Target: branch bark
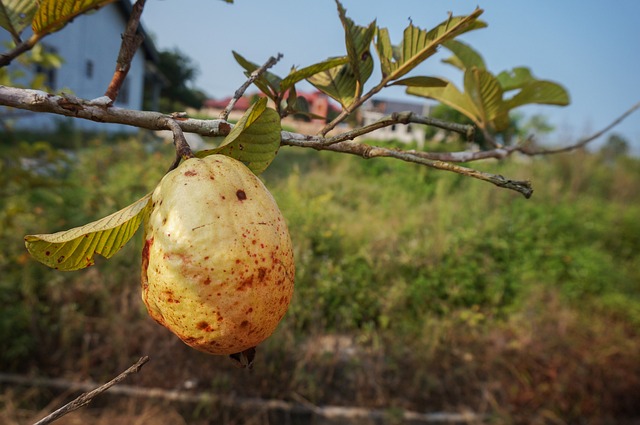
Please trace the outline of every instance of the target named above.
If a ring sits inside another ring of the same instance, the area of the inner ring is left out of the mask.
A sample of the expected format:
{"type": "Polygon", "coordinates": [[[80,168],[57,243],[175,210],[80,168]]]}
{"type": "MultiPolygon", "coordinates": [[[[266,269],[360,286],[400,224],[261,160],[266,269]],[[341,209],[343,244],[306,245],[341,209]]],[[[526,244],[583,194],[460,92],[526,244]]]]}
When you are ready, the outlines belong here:
{"type": "MultiPolygon", "coordinates": [[[[515,152],[521,152],[528,155],[537,155],[563,152],[583,146],[608,131],[640,107],[640,103],[635,105],[604,129],[570,147],[553,150],[533,150],[522,144],[485,151],[474,152],[470,151],[439,153],[392,149],[355,142],[350,139],[374,129],[375,125],[369,126],[366,131],[355,129],[332,137],[314,136],[281,131],[281,145],[303,147],[357,155],[364,158],[387,157],[420,164],[436,169],[453,172],[492,183],[498,186],[519,192],[528,198],[533,192],[530,181],[511,180],[504,177],[452,164],[452,162],[465,162],[491,158],[503,158],[515,152]]],[[[92,100],[85,100],[69,95],[53,95],[42,91],[0,86],[0,105],[38,112],[46,112],[101,122],[116,123],[152,130],[170,129],[176,134],[174,123],[183,132],[194,133],[206,136],[227,136],[233,126],[224,120],[202,120],[186,118],[177,119],[172,116],[155,112],[131,110],[110,106],[106,97],[92,100]]],[[[417,122],[434,124],[429,118],[398,114],[396,117],[381,123],[388,126],[396,120],[413,120],[417,122]]]]}
{"type": "Polygon", "coordinates": [[[93,399],[107,390],[125,379],[132,374],[138,372],[141,368],[149,359],[146,355],[126,370],[110,381],[91,391],[85,393],[38,421],[33,425],[47,425],[57,420],[67,414],[89,404],[93,399]]]}
{"type": "Polygon", "coordinates": [[[144,40],[144,35],[137,33],[137,31],[146,0],[137,0],[133,7],[126,29],[122,36],[122,41],[117,61],[116,69],[104,95],[108,97],[113,101],[115,101],[122,85],[130,69],[131,63],[136,52],[144,40]]]}

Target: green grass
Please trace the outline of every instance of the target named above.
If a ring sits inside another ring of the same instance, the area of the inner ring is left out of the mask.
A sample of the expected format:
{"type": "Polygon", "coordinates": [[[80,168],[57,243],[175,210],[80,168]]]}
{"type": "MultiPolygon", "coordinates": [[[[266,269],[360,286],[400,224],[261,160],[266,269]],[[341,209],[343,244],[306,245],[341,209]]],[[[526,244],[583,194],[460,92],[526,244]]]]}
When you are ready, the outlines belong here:
{"type": "Polygon", "coordinates": [[[640,413],[631,396],[640,392],[640,257],[640,161],[622,157],[614,164],[604,162],[596,155],[581,152],[532,160],[474,163],[477,168],[515,178],[531,178],[536,191],[531,199],[482,182],[389,159],[370,160],[285,147],[263,177],[288,221],[296,255],[296,292],[289,312],[274,336],[262,345],[254,374],[238,374],[226,363],[186,348],[146,316],[138,294],[140,235],[109,261],[100,260],[89,270],[67,273],[51,271],[28,258],[21,238],[26,234],[58,231],[95,220],[131,203],[154,187],[172,160],[171,147],[129,140],[102,142],[95,139],[68,157],[44,143],[3,146],[0,168],[0,363],[4,371],[105,378],[128,366],[139,355],[152,353],[156,364],[145,369],[141,384],[174,386],[198,370],[207,388],[250,396],[289,398],[292,392],[320,405],[330,403],[434,410],[466,408],[496,416],[500,421],[529,423],[554,416],[570,423],[587,418],[599,422],[640,413]],[[341,354],[322,342],[340,336],[351,342],[350,354],[341,354]],[[19,157],[32,157],[48,167],[24,169],[19,157]],[[166,364],[174,366],[167,376],[166,364]]]}

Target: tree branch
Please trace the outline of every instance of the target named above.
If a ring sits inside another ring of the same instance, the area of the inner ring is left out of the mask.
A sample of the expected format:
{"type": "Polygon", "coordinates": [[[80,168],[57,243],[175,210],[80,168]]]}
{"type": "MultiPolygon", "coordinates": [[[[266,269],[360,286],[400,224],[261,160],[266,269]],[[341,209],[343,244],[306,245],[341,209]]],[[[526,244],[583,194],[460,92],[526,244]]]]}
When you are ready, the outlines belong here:
{"type": "Polygon", "coordinates": [[[252,72],[249,77],[247,81],[237,90],[227,106],[219,115],[219,119],[223,120],[227,120],[230,113],[236,103],[243,95],[247,89],[256,79],[270,68],[274,66],[283,56],[280,52],[276,57],[271,56],[263,65],[252,72]]]}
{"type": "Polygon", "coordinates": [[[492,183],[497,186],[517,191],[528,198],[532,195],[533,191],[530,181],[511,180],[499,175],[492,174],[438,160],[433,160],[417,155],[413,152],[386,148],[359,143],[351,141],[345,141],[328,145],[317,142],[324,140],[320,137],[311,137],[283,131],[283,135],[281,144],[285,145],[312,148],[316,150],[325,150],[356,155],[366,159],[377,157],[387,157],[420,164],[432,168],[452,172],[492,183]]]}
{"type": "Polygon", "coordinates": [[[149,356],[144,356],[126,370],[110,381],[91,391],[90,392],[84,393],[72,401],[53,412],[37,422],[33,425],[44,425],[49,424],[55,421],[69,413],[87,405],[96,397],[106,391],[113,386],[124,380],[130,375],[138,372],[143,365],[149,360],[149,356]]]}
{"type": "Polygon", "coordinates": [[[17,45],[14,49],[6,53],[0,54],[0,68],[8,65],[17,57],[33,48],[40,38],[34,35],[17,45]]]}
{"type": "Polygon", "coordinates": [[[131,65],[131,62],[136,52],[144,40],[144,35],[137,33],[141,15],[143,11],[146,0],[137,0],[133,7],[126,29],[122,36],[122,41],[117,60],[116,69],[105,93],[112,101],[116,100],[119,91],[127,75],[131,65]]]}
{"type": "MultiPolygon", "coordinates": [[[[117,123],[152,130],[172,129],[174,136],[174,140],[178,139],[176,127],[183,132],[194,133],[206,136],[227,136],[231,130],[232,125],[223,120],[202,120],[186,118],[177,119],[171,116],[155,112],[131,110],[109,106],[103,99],[85,100],[69,95],[59,96],[36,90],[0,86],[0,105],[38,112],[45,112],[102,122],[117,123]]],[[[564,152],[569,148],[541,151],[533,151],[523,145],[499,148],[490,151],[434,153],[411,150],[407,151],[392,149],[354,142],[350,140],[367,132],[357,129],[328,138],[281,131],[281,145],[303,147],[358,155],[364,158],[387,157],[420,164],[436,169],[449,171],[490,182],[500,187],[511,189],[521,193],[526,197],[530,197],[533,191],[529,181],[510,180],[501,176],[451,164],[451,162],[464,162],[490,158],[503,158],[517,151],[530,155],[564,152]]],[[[405,120],[441,125],[429,118],[402,113],[381,122],[364,128],[371,130],[378,125],[388,125],[396,120],[401,123],[405,120]]],[[[635,105],[603,130],[573,146],[573,148],[583,146],[612,128],[640,107],[640,103],[635,105]]],[[[457,125],[444,123],[448,129],[453,129],[457,125]]],[[[459,130],[469,131],[465,126],[460,126],[459,130]]],[[[182,158],[184,151],[179,151],[182,158]]]]}
{"type": "Polygon", "coordinates": [[[392,114],[382,118],[369,125],[357,128],[325,139],[322,143],[324,145],[329,145],[348,140],[352,140],[362,135],[367,134],[378,129],[397,124],[404,124],[415,123],[428,125],[455,132],[465,135],[468,140],[472,140],[475,130],[474,125],[465,125],[456,123],[452,123],[437,119],[418,115],[411,112],[407,111],[392,114]]]}

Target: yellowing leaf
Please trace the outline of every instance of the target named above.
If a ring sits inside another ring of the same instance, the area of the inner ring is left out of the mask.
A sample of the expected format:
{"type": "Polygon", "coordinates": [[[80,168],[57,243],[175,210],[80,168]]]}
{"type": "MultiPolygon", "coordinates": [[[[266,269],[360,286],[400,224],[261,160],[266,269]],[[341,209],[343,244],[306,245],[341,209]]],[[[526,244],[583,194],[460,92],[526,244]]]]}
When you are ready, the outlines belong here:
{"type": "Polygon", "coordinates": [[[197,152],[196,156],[202,158],[212,154],[221,154],[229,156],[243,162],[254,174],[258,175],[264,171],[275,157],[280,146],[281,132],[280,117],[276,111],[267,107],[267,98],[261,98],[247,110],[240,120],[218,148],[197,152]]]}
{"type": "Polygon", "coordinates": [[[116,0],[41,0],[32,23],[32,28],[35,35],[40,36],[60,30],[62,28],[73,19],[78,16],[98,8],[116,0]]]}
{"type": "Polygon", "coordinates": [[[34,14],[38,6],[37,2],[33,0],[2,0],[0,3],[0,26],[10,32],[15,40],[19,37],[20,33],[31,23],[34,14]]]}
{"type": "Polygon", "coordinates": [[[106,258],[110,258],[126,244],[135,233],[144,217],[152,195],[148,194],[141,199],[121,210],[101,219],[83,226],[51,234],[26,235],[24,239],[27,249],[34,258],[51,268],[68,271],[81,269],[94,264],[94,255],[99,254],[106,258]]]}

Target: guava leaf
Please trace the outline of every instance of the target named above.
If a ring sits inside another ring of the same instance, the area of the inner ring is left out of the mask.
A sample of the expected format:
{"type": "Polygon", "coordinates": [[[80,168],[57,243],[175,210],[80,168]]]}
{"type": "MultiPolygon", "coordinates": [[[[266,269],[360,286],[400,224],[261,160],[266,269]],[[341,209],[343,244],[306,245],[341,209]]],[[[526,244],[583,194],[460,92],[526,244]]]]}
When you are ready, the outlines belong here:
{"type": "MultiPolygon", "coordinates": [[[[281,90],[281,83],[282,79],[276,75],[268,71],[264,71],[253,83],[265,94],[271,98],[274,99],[281,90]]],[[[235,51],[231,51],[239,65],[245,69],[245,74],[247,77],[254,71],[261,66],[249,61],[235,51]]]]}
{"type": "Polygon", "coordinates": [[[440,78],[436,77],[418,76],[413,77],[409,77],[404,79],[398,80],[394,82],[388,85],[401,85],[409,87],[445,87],[449,82],[440,78]]]}
{"type": "MultiPolygon", "coordinates": [[[[465,94],[471,98],[479,113],[481,126],[486,127],[487,123],[492,121],[504,111],[503,92],[501,87],[498,81],[489,71],[473,67],[466,69],[464,76],[464,84],[465,94]]],[[[498,131],[504,130],[501,128],[494,129],[498,131]]]]}
{"type": "Polygon", "coordinates": [[[474,49],[467,44],[454,39],[455,40],[449,40],[443,43],[443,46],[450,50],[455,55],[442,61],[454,66],[463,71],[473,67],[480,69],[486,69],[485,63],[481,55],[474,49]]]}
{"type": "Polygon", "coordinates": [[[345,56],[341,57],[329,58],[325,61],[302,68],[298,70],[292,70],[282,81],[280,85],[281,90],[284,91],[294,86],[298,82],[310,77],[314,75],[332,68],[346,64],[350,60],[345,56]]]}
{"type": "Polygon", "coordinates": [[[151,194],[147,194],[141,199],[121,210],[101,219],[85,225],[68,230],[50,234],[27,235],[24,239],[27,250],[35,259],[52,268],[65,271],[78,270],[94,264],[94,255],[99,254],[106,258],[110,258],[126,244],[135,233],[143,219],[150,203],[151,194]]]}
{"type": "MultiPolygon", "coordinates": [[[[349,63],[329,69],[307,78],[307,81],[319,90],[339,102],[345,108],[349,107],[356,100],[358,93],[358,82],[349,63]]],[[[371,57],[369,57],[371,69],[373,69],[373,62],[371,57]]]]}
{"type": "Polygon", "coordinates": [[[196,156],[202,158],[214,154],[221,154],[229,156],[243,162],[254,174],[258,175],[264,171],[275,157],[280,146],[281,132],[280,117],[275,110],[267,107],[267,98],[261,98],[248,109],[219,147],[213,149],[196,152],[196,156]]]}
{"type": "Polygon", "coordinates": [[[480,113],[470,97],[467,93],[462,93],[453,83],[448,82],[446,86],[440,87],[423,87],[409,86],[406,91],[407,94],[433,99],[449,106],[457,110],[477,123],[481,118],[480,113]]]}
{"type": "Polygon", "coordinates": [[[10,32],[13,38],[17,40],[22,32],[31,22],[38,6],[38,2],[31,0],[2,0],[0,3],[0,26],[10,32]]]}
{"type": "Polygon", "coordinates": [[[525,67],[516,67],[509,71],[503,71],[499,73],[496,77],[500,83],[504,91],[508,91],[522,88],[527,85],[537,80],[532,74],[529,68],[525,67]]]}
{"type": "MultiPolygon", "coordinates": [[[[359,91],[361,92],[364,85],[373,72],[373,63],[369,49],[376,30],[376,25],[375,21],[371,22],[368,27],[359,26],[346,16],[346,11],[339,1],[336,0],[339,16],[343,26],[345,34],[345,41],[347,53],[353,74],[358,82],[359,91]]],[[[356,93],[356,97],[359,97],[361,93],[356,93]]]]}
{"type": "Polygon", "coordinates": [[[40,0],[40,4],[36,12],[32,23],[32,27],[34,34],[40,36],[60,30],[63,27],[77,16],[98,8],[116,0],[40,0]]]}
{"type": "Polygon", "coordinates": [[[377,30],[376,48],[380,60],[383,76],[391,80],[395,80],[405,75],[429,57],[436,53],[438,46],[452,39],[465,32],[485,27],[485,23],[476,19],[483,13],[483,9],[477,9],[468,16],[452,17],[428,31],[415,26],[411,22],[403,34],[403,40],[398,49],[394,49],[389,38],[388,30],[384,28],[377,30]]]}
{"type": "Polygon", "coordinates": [[[536,80],[522,87],[521,91],[505,102],[509,109],[512,109],[527,104],[544,104],[564,106],[568,105],[570,102],[569,94],[565,88],[559,84],[550,81],[540,80],[536,80]]]}

